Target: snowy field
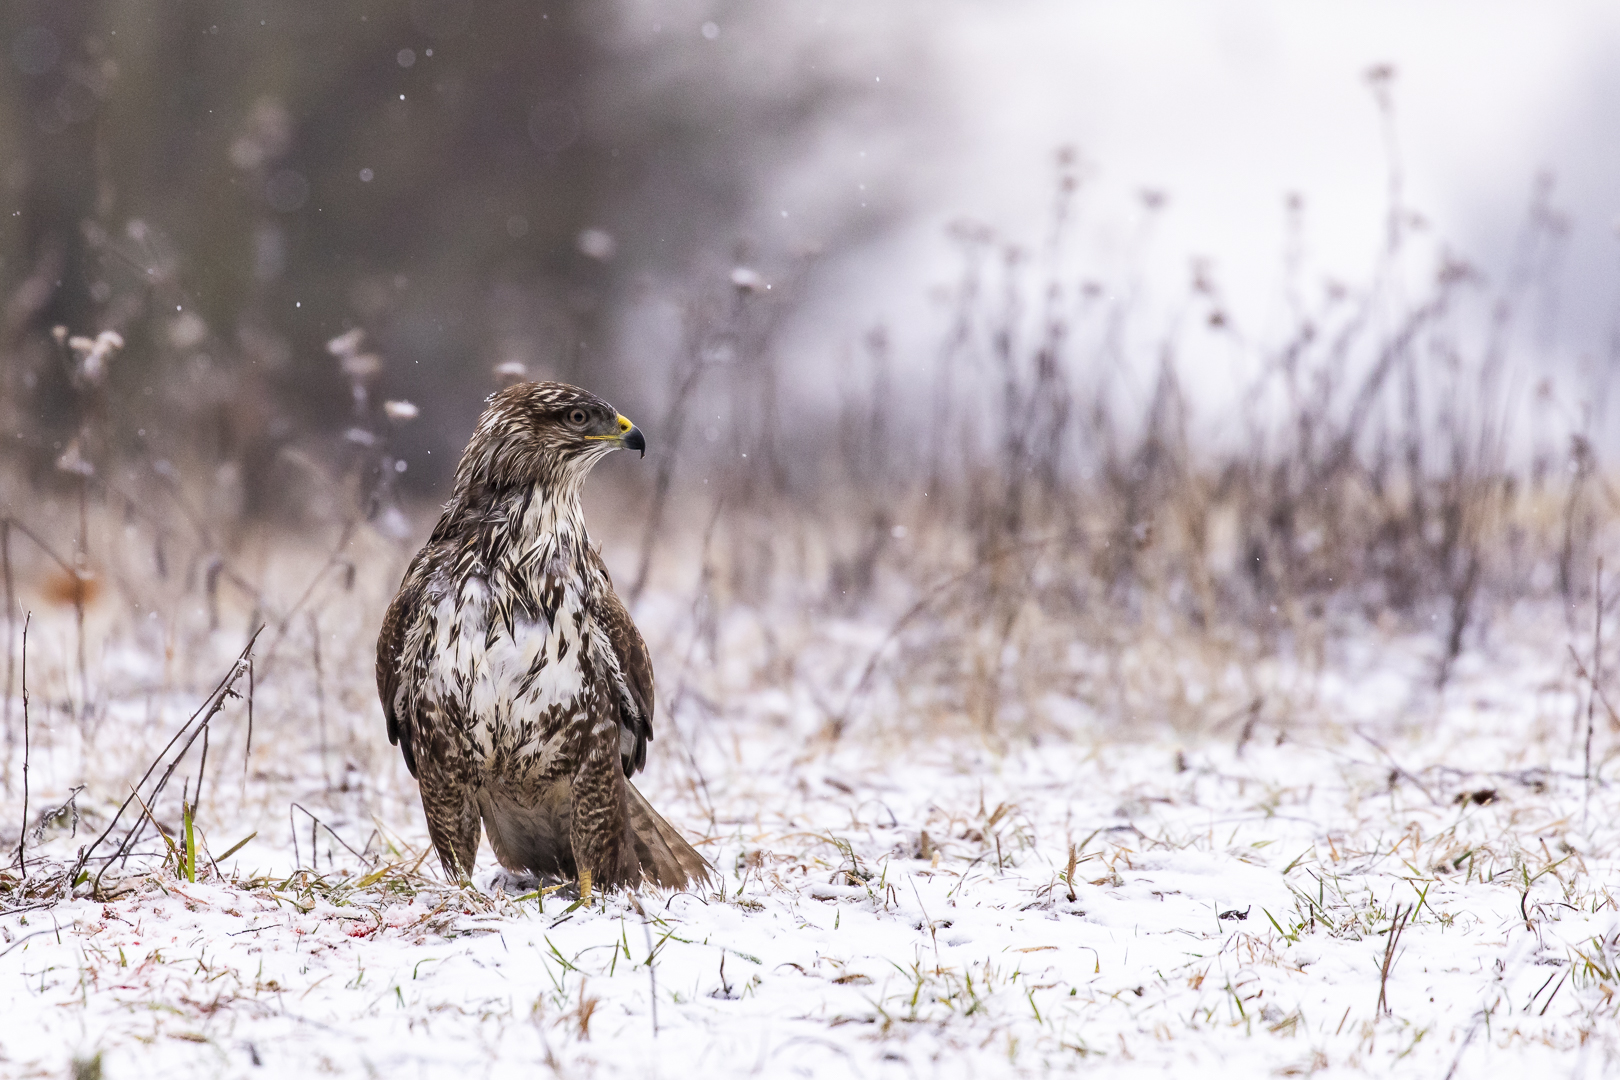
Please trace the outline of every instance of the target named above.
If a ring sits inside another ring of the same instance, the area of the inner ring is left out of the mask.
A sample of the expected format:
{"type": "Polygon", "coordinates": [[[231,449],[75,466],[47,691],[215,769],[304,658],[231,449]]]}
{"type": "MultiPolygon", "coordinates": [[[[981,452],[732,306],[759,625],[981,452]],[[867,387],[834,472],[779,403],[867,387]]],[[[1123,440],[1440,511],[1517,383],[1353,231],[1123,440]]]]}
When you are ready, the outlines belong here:
{"type": "MultiPolygon", "coordinates": [[[[322,631],[295,620],[260,637],[254,746],[245,761],[245,701],[232,699],[214,722],[195,867],[188,873],[148,829],[135,858],[103,875],[104,900],[59,895],[62,868],[109,823],[129,785],[226,671],[242,640],[223,631],[191,639],[195,678],[133,632],[91,657],[105,700],[93,722],[74,719],[71,616],[34,622],[29,877],[0,876],[0,1077],[95,1076],[162,1076],[1017,1076],[1053,1073],[1210,1075],[1600,1076],[1620,1071],[1619,795],[1601,767],[1615,739],[1600,701],[1594,753],[1599,781],[1585,782],[1586,705],[1561,612],[1502,615],[1486,650],[1466,654],[1443,693],[1433,690],[1433,640],[1366,626],[1312,675],[1275,663],[1251,673],[1268,696],[1253,710],[1210,699],[1199,726],[1119,718],[1057,698],[1014,739],[946,721],[929,734],[885,721],[881,692],[833,738],[818,685],[844,686],[885,641],[885,622],[804,618],[801,638],[764,644],[745,613],[719,618],[703,651],[684,606],[651,598],[638,611],[660,668],[661,714],[642,788],[720,870],[714,892],[600,897],[588,908],[497,881],[486,845],[475,889],[447,886],[426,843],[419,805],[370,695],[368,604],[350,625],[321,596],[322,631]],[[40,818],[83,783],[76,810],[40,818]]],[[[195,783],[195,748],[151,813],[181,842],[181,792],[195,783]]],[[[13,753],[7,819],[20,817],[20,755],[13,753]]],[[[142,810],[135,804],[101,850],[110,850],[142,810]]]]}
{"type": "Polygon", "coordinates": [[[158,16],[126,31],[128,4],[81,0],[5,20],[14,109],[0,110],[10,215],[0,220],[0,636],[0,1078],[987,1077],[1620,1077],[1620,651],[1615,645],[1620,488],[1610,427],[1615,347],[1610,138],[1620,6],[1585,0],[1554,18],[1450,0],[1422,5],[1111,5],[1048,1],[900,5],[576,4],[536,24],[524,5],[279,5],[274,17],[158,16]],[[714,866],[709,888],[592,897],[499,872],[486,842],[471,883],[446,881],[375,696],[374,644],[386,604],[431,525],[483,393],[525,375],[579,380],[643,421],[652,453],[602,464],[586,488],[587,519],[654,659],[658,703],[641,790],[714,866]]]}

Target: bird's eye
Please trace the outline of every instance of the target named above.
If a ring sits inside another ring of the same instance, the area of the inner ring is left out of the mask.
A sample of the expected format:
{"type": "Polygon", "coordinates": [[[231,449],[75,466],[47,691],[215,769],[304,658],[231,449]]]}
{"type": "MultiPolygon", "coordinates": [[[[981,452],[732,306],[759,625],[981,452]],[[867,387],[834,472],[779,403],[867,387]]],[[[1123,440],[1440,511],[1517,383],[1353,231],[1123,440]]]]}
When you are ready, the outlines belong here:
{"type": "Polygon", "coordinates": [[[570,424],[577,427],[586,424],[587,416],[583,409],[575,408],[568,413],[567,419],[570,424]]]}

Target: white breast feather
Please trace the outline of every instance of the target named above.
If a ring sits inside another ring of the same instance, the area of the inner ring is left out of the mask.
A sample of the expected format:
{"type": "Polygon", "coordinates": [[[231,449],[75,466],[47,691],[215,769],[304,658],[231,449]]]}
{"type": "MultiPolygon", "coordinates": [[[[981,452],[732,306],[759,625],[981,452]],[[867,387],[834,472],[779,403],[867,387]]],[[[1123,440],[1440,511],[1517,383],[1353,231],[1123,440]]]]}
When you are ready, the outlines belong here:
{"type": "Polygon", "coordinates": [[[428,694],[455,703],[468,722],[476,753],[488,757],[498,744],[533,743],[544,735],[534,723],[553,706],[574,701],[584,688],[580,655],[584,644],[574,616],[581,602],[573,590],[567,590],[554,624],[517,618],[510,633],[501,624],[492,638],[488,633],[488,591],[482,579],[468,578],[460,593],[443,596],[435,608],[434,662],[429,670],[428,694]],[[548,660],[520,699],[517,693],[542,651],[548,660]],[[459,623],[460,633],[451,641],[451,628],[459,623]]]}

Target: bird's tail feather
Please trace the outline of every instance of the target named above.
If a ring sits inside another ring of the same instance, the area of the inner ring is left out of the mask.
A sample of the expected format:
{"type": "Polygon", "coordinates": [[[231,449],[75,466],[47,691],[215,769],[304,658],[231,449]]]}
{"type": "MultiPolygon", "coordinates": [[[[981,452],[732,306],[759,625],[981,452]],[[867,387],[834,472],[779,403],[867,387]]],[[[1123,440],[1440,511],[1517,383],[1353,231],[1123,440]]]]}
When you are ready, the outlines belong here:
{"type": "Polygon", "coordinates": [[[626,782],[628,819],[636,853],[640,861],[644,880],[665,888],[682,888],[692,884],[709,884],[711,868],[704,858],[685,840],[669,822],[659,815],[633,785],[626,782]]]}

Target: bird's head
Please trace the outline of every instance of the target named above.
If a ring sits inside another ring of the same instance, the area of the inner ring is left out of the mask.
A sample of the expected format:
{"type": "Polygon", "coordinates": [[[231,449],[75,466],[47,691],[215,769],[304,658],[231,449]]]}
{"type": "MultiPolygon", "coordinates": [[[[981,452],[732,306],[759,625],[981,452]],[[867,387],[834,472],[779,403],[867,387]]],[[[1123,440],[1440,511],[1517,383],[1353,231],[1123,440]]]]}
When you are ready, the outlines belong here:
{"type": "Polygon", "coordinates": [[[552,490],[577,487],[594,464],[611,451],[622,448],[645,452],[645,438],[633,423],[600,398],[577,387],[559,382],[520,382],[491,396],[457,470],[457,487],[464,490],[477,487],[500,489],[537,484],[552,490]]]}

